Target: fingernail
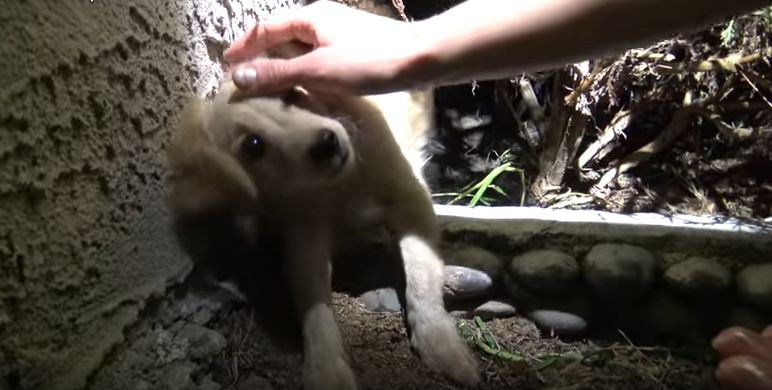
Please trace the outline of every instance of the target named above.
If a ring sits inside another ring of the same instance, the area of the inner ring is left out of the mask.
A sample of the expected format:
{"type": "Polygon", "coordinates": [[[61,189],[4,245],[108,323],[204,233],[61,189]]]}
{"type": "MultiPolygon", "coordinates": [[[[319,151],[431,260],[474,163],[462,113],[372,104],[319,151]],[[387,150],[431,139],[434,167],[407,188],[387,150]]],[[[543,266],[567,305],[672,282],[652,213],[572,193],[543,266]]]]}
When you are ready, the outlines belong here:
{"type": "Polygon", "coordinates": [[[233,76],[233,80],[237,87],[244,88],[252,87],[255,83],[257,79],[257,74],[256,70],[250,67],[241,67],[234,72],[233,76]]]}
{"type": "Polygon", "coordinates": [[[713,339],[712,344],[713,348],[717,350],[721,354],[727,356],[743,352],[751,348],[753,343],[746,330],[741,329],[731,329],[723,332],[713,339]]]}
{"type": "Polygon", "coordinates": [[[717,368],[716,376],[718,380],[725,388],[748,389],[769,389],[772,385],[772,374],[769,367],[765,365],[763,361],[749,356],[736,356],[722,361],[717,368]]]}

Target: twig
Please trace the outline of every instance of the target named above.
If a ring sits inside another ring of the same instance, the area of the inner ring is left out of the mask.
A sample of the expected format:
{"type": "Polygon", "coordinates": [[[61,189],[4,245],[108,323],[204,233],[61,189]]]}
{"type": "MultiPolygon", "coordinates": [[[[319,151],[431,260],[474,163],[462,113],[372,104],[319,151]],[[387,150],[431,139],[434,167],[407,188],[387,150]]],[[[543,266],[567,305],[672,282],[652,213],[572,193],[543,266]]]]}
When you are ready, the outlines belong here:
{"type": "Polygon", "coordinates": [[[580,83],[565,99],[565,104],[569,107],[575,107],[580,94],[586,91],[592,84],[595,80],[598,75],[605,68],[601,66],[596,66],[589,75],[585,77],[580,83]]]}
{"type": "Polygon", "coordinates": [[[688,125],[695,108],[691,103],[691,94],[687,92],[684,98],[685,103],[683,107],[675,112],[670,122],[664,130],[653,140],[626,157],[615,167],[606,172],[601,178],[595,186],[598,189],[606,187],[610,182],[620,174],[625,172],[643,162],[664,149],[668,146],[681,135],[688,125]]]}
{"type": "Polygon", "coordinates": [[[577,164],[579,168],[583,168],[591,159],[597,155],[600,149],[615,139],[618,134],[623,134],[624,129],[628,126],[630,119],[630,110],[623,110],[616,113],[614,117],[602,132],[598,139],[589,145],[586,149],[580,156],[577,164]]]}
{"type": "Polygon", "coordinates": [[[673,67],[668,71],[677,72],[703,72],[721,70],[735,72],[738,65],[753,62],[772,56],[772,48],[767,48],[765,50],[744,56],[741,57],[736,54],[721,58],[710,59],[701,61],[695,64],[683,64],[673,67]]]}
{"type": "MultiPolygon", "coordinates": [[[[560,186],[568,166],[575,158],[579,144],[591,119],[575,107],[579,94],[575,95],[577,99],[561,99],[563,83],[567,79],[565,70],[556,75],[553,91],[552,116],[550,126],[545,137],[544,146],[539,157],[539,173],[532,185],[532,191],[537,198],[543,197],[550,189],[560,186]],[[572,105],[565,102],[572,102],[572,105]]],[[[573,94],[582,88],[576,87],[572,93],[573,94]]],[[[584,77],[585,82],[592,77],[584,77]]]]}
{"type": "MultiPolygon", "coordinates": [[[[530,81],[525,78],[520,78],[518,81],[518,89],[523,99],[524,103],[530,112],[534,122],[539,125],[536,128],[540,139],[543,139],[544,127],[546,123],[545,119],[544,108],[539,103],[530,81]]],[[[539,143],[534,143],[537,148],[539,143]]]]}
{"type": "Polygon", "coordinates": [[[738,68],[738,72],[745,80],[756,93],[759,94],[762,99],[772,108],[772,101],[771,103],[750,79],[749,79],[747,74],[740,68],[738,68]]]}
{"type": "Polygon", "coordinates": [[[511,117],[515,121],[519,131],[521,132],[529,147],[534,151],[538,146],[538,141],[533,139],[528,131],[524,122],[520,118],[520,114],[513,104],[511,98],[507,94],[506,85],[498,81],[495,83],[496,87],[496,91],[507,109],[510,113],[511,117]]]}
{"type": "Polygon", "coordinates": [[[562,194],[564,198],[567,195],[577,195],[577,197],[569,199],[554,203],[551,205],[547,206],[547,208],[554,209],[563,209],[572,206],[579,205],[591,203],[599,198],[591,195],[572,193],[562,194]]]}
{"type": "Polygon", "coordinates": [[[705,109],[697,109],[696,107],[695,112],[708,119],[714,124],[721,134],[730,139],[743,139],[753,135],[753,129],[739,127],[737,128],[733,128],[728,125],[722,120],[720,115],[712,111],[705,109]]]}
{"type": "Polygon", "coordinates": [[[402,0],[392,0],[392,3],[399,15],[405,22],[409,22],[410,21],[405,12],[405,8],[404,4],[402,0]]]}

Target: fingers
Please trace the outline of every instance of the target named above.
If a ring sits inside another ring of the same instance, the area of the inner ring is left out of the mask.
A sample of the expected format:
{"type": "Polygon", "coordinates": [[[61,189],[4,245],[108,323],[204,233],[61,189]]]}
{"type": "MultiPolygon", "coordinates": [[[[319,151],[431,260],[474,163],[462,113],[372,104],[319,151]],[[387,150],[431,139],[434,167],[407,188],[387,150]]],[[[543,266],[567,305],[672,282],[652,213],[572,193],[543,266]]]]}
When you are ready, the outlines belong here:
{"type": "Polygon", "coordinates": [[[236,63],[249,59],[274,47],[294,40],[298,40],[311,45],[315,44],[316,37],[314,28],[312,24],[298,12],[295,12],[290,15],[274,20],[270,20],[262,23],[258,23],[254,26],[244,35],[232,43],[230,47],[224,51],[223,55],[227,62],[236,63]]]}
{"type": "Polygon", "coordinates": [[[260,58],[238,66],[232,73],[233,82],[240,90],[244,97],[257,96],[266,96],[287,91],[299,85],[306,87],[312,87],[319,82],[315,69],[319,66],[318,50],[311,53],[290,59],[274,58],[260,58]]]}
{"type": "Polygon", "coordinates": [[[740,355],[746,355],[767,360],[772,362],[772,338],[765,337],[748,329],[740,327],[731,327],[721,332],[713,341],[713,346],[721,356],[725,358],[740,355]]]}
{"type": "Polygon", "coordinates": [[[269,95],[290,89],[299,83],[298,72],[297,73],[299,59],[260,59],[241,65],[234,70],[232,77],[235,85],[244,92],[241,92],[246,96],[269,95]]]}
{"type": "Polygon", "coordinates": [[[772,361],[768,360],[763,360],[753,356],[740,355],[727,358],[720,363],[716,375],[718,380],[726,389],[737,390],[763,390],[772,388],[772,361]]]}
{"type": "Polygon", "coordinates": [[[763,331],[762,333],[762,337],[766,339],[772,339],[772,325],[768,325],[763,331]]]}

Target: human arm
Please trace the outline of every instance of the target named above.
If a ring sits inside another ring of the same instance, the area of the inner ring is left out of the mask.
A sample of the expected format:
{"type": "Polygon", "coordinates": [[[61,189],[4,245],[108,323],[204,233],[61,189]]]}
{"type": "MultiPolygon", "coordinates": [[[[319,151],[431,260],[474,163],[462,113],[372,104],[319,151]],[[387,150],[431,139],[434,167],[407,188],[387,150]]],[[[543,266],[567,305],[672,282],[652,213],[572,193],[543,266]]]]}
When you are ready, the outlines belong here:
{"type": "Polygon", "coordinates": [[[731,15],[750,11],[770,3],[770,0],[719,1],[715,0],[469,0],[441,14],[420,22],[408,23],[383,18],[327,1],[319,1],[280,18],[259,24],[232,45],[224,56],[233,63],[245,61],[267,49],[294,39],[308,44],[314,50],[293,59],[256,59],[240,65],[233,74],[236,84],[254,94],[269,94],[300,84],[310,89],[359,93],[378,93],[424,86],[446,85],[477,79],[492,79],[562,64],[616,51],[649,42],[675,32],[705,25],[731,15]]]}
{"type": "Polygon", "coordinates": [[[539,70],[614,52],[649,43],[673,33],[706,26],[728,16],[751,11],[771,3],[767,0],[726,1],[680,0],[469,0],[439,15],[422,22],[428,44],[412,56],[419,58],[406,73],[417,80],[439,85],[478,79],[491,79],[509,76],[519,72],[539,70]]]}

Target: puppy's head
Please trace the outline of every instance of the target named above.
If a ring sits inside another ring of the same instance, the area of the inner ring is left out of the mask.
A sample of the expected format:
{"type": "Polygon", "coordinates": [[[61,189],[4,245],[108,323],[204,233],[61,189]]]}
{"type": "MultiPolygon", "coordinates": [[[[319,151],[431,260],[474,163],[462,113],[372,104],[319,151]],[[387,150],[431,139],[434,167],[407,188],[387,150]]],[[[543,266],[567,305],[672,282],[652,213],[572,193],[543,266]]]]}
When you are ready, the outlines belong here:
{"type": "Polygon", "coordinates": [[[292,196],[310,195],[339,183],[353,171],[354,153],[349,135],[341,122],[327,116],[324,106],[302,90],[296,89],[280,97],[260,98],[241,98],[232,82],[226,80],[212,102],[193,101],[185,112],[179,135],[169,148],[173,206],[190,211],[222,207],[228,207],[243,210],[256,203],[259,191],[261,200],[282,199],[292,196]]]}

